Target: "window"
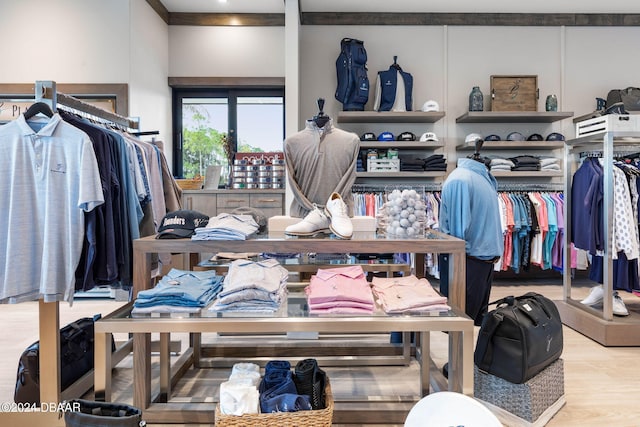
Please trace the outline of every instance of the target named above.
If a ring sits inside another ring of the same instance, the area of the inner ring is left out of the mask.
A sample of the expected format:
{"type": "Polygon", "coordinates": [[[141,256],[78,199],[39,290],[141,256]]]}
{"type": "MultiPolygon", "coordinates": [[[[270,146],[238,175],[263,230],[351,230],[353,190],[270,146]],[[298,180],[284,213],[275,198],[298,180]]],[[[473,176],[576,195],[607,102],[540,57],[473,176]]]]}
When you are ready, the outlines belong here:
{"type": "Polygon", "coordinates": [[[230,165],[236,152],[266,152],[281,151],[284,137],[284,89],[174,89],[173,97],[174,149],[174,176],[181,178],[192,178],[197,175],[204,176],[207,167],[211,165],[230,165]]]}

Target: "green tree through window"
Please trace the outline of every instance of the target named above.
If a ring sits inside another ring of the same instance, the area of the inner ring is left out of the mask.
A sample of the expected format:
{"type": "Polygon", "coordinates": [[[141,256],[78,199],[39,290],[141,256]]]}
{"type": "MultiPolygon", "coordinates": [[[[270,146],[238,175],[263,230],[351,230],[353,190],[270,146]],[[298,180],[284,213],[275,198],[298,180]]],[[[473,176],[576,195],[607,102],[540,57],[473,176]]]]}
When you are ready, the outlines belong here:
{"type": "Polygon", "coordinates": [[[204,176],[207,166],[214,165],[228,165],[227,157],[225,153],[224,145],[226,140],[226,133],[222,133],[208,126],[209,118],[209,114],[205,109],[198,105],[187,105],[184,105],[184,114],[189,116],[188,124],[183,129],[183,171],[185,178],[192,178],[198,175],[204,176]]]}

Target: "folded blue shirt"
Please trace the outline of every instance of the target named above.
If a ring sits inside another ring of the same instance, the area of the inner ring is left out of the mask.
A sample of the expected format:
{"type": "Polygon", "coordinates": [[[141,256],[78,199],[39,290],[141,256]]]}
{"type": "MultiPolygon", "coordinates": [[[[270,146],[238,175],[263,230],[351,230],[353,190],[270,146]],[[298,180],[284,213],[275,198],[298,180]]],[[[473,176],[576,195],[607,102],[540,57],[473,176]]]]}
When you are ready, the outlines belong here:
{"type": "Polygon", "coordinates": [[[186,307],[204,307],[213,301],[222,288],[223,277],[216,274],[214,270],[206,271],[188,271],[173,269],[159,281],[159,283],[152,289],[144,290],[139,292],[137,298],[134,303],[134,307],[151,307],[155,305],[170,305],[186,307]]]}

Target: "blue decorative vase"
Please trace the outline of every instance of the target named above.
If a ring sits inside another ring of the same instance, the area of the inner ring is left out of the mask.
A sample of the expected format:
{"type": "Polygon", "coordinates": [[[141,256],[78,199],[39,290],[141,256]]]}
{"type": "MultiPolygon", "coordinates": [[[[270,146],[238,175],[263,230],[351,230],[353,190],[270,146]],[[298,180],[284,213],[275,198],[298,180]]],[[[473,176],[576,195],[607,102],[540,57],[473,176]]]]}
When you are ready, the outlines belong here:
{"type": "Polygon", "coordinates": [[[469,111],[483,111],[483,106],[484,104],[483,99],[483,95],[481,91],[478,86],[474,86],[469,96],[469,111]]]}
{"type": "Polygon", "coordinates": [[[545,104],[545,110],[549,112],[553,112],[557,111],[558,106],[557,103],[557,96],[552,94],[547,96],[545,104]]]}

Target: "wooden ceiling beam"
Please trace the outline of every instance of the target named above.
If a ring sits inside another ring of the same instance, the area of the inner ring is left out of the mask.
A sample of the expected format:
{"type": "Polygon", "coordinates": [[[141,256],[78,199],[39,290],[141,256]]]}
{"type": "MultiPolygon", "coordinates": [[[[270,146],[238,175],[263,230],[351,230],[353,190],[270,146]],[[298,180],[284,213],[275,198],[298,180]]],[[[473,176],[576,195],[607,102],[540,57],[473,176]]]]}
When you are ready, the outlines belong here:
{"type": "Polygon", "coordinates": [[[169,25],[211,26],[285,26],[285,15],[280,13],[186,13],[169,13],[169,25]]]}
{"type": "Polygon", "coordinates": [[[354,12],[343,13],[333,12],[302,12],[301,25],[425,25],[512,26],[637,26],[640,22],[640,14],[581,14],[559,13],[419,13],[400,13],[354,12]]]}

